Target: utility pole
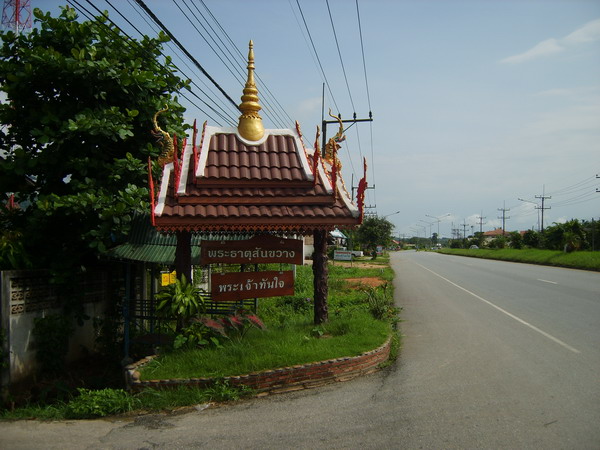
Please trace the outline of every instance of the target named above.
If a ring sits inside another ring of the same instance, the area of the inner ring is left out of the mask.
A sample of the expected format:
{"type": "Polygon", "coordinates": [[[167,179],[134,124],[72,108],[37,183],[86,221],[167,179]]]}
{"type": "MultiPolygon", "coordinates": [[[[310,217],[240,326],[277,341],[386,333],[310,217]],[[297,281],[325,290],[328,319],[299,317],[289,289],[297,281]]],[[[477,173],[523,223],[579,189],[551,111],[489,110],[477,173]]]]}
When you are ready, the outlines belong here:
{"type": "Polygon", "coordinates": [[[503,204],[503,208],[500,208],[497,210],[502,212],[502,216],[500,217],[498,217],[498,219],[502,219],[502,227],[503,235],[506,234],[505,225],[505,221],[508,219],[510,219],[510,217],[506,217],[506,212],[511,210],[505,208],[505,201],[503,204]]]}
{"type": "Polygon", "coordinates": [[[463,220],[463,224],[461,225],[463,228],[463,239],[466,239],[467,235],[466,237],[466,228],[470,225],[466,224],[466,222],[464,218],[463,220]]]}
{"type": "Polygon", "coordinates": [[[482,233],[482,225],[487,223],[482,221],[484,220],[483,219],[487,218],[482,216],[482,211],[480,216],[478,216],[479,229],[480,228],[479,232],[482,233]]]}
{"type": "MultiPolygon", "coordinates": [[[[376,205],[366,205],[364,206],[365,210],[365,216],[377,216],[376,207],[376,205]]],[[[354,186],[354,174],[352,174],[351,179],[351,198],[354,199],[354,193],[358,188],[358,186],[354,186]]],[[[375,190],[375,185],[371,186],[367,185],[366,189],[368,190],[371,189],[375,190]]]]}
{"type": "Polygon", "coordinates": [[[551,209],[551,207],[545,207],[544,204],[546,199],[550,199],[553,197],[549,196],[545,196],[545,185],[543,188],[543,194],[540,196],[535,196],[535,198],[540,199],[541,199],[541,206],[536,206],[536,209],[541,210],[541,232],[545,231],[544,230],[544,210],[549,209],[551,209]]]}

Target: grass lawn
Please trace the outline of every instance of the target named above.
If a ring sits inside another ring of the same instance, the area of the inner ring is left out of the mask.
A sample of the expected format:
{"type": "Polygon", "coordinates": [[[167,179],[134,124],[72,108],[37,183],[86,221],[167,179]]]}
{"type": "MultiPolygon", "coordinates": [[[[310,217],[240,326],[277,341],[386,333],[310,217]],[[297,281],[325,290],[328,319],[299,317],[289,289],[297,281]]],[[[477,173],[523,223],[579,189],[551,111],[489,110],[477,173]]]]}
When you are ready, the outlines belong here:
{"type": "Polygon", "coordinates": [[[514,249],[444,249],[439,250],[439,253],[455,255],[526,263],[546,265],[588,270],[600,271],[600,252],[582,251],[578,251],[570,253],[565,253],[561,251],[530,249],[524,249],[520,250],[514,249]]]}
{"type": "MultiPolygon", "coordinates": [[[[386,263],[374,267],[370,264],[343,265],[336,263],[329,265],[329,323],[317,326],[313,324],[312,287],[312,266],[299,266],[293,296],[260,299],[257,313],[266,325],[266,330],[250,329],[243,338],[235,337],[229,340],[221,340],[221,346],[198,349],[188,349],[163,354],[141,369],[141,380],[200,377],[223,377],[347,356],[355,356],[378,347],[390,336],[392,329],[391,320],[377,320],[369,311],[367,287],[345,280],[369,279],[378,278],[382,284],[393,280],[393,272],[386,263]]],[[[385,288],[380,287],[379,291],[385,291],[388,303],[392,301],[392,290],[390,282],[385,288]]]]}
{"type": "Polygon", "coordinates": [[[245,337],[225,342],[221,348],[192,349],[168,353],[151,362],[141,370],[142,380],[158,379],[205,377],[223,377],[313,362],[345,356],[355,356],[378,347],[384,343],[391,331],[389,323],[374,319],[367,311],[357,311],[353,313],[334,317],[326,325],[317,327],[313,325],[311,319],[305,316],[290,318],[296,322],[280,324],[275,321],[268,321],[266,330],[251,329],[245,337]]]}
{"type": "MultiPolygon", "coordinates": [[[[220,340],[220,345],[199,349],[191,348],[165,352],[141,370],[142,379],[164,379],[198,377],[223,377],[347,356],[355,356],[379,347],[392,335],[391,361],[397,354],[399,344],[394,325],[398,319],[398,312],[393,306],[393,273],[384,257],[373,261],[368,259],[350,264],[331,263],[329,267],[329,322],[319,326],[313,325],[312,284],[312,266],[298,266],[294,296],[260,299],[257,313],[266,325],[266,330],[250,328],[243,337],[235,336],[220,340]],[[356,280],[369,280],[365,285],[356,280]]],[[[146,389],[136,394],[113,388],[89,390],[68,393],[56,400],[29,404],[13,409],[0,409],[0,419],[24,419],[55,420],[93,418],[123,413],[165,410],[209,402],[233,400],[253,394],[247,387],[232,386],[218,380],[213,386],[202,388],[182,386],[171,389],[146,389]]]]}

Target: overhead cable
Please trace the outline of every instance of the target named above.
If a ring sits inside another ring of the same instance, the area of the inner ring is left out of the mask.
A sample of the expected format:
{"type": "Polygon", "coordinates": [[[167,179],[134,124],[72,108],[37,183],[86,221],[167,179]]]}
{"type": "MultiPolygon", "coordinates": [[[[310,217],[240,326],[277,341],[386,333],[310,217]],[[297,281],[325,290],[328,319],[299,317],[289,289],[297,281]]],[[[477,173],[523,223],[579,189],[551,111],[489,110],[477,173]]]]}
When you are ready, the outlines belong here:
{"type": "MultiPolygon", "coordinates": [[[[193,85],[209,100],[214,104],[214,107],[207,103],[205,100],[188,88],[188,91],[195,97],[218,115],[226,122],[227,122],[231,125],[235,123],[236,119],[230,115],[215,101],[182,70],[177,65],[173,64],[182,75],[190,80],[193,85]],[[221,112],[217,111],[215,107],[219,109],[221,112]]],[[[107,4],[113,8],[119,16],[129,24],[136,32],[142,36],[145,35],[139,29],[116,8],[112,4],[109,0],[105,0],[107,4]]],[[[115,24],[108,16],[104,16],[124,34],[131,39],[131,37],[115,24]]],[[[190,103],[206,114],[199,106],[192,102],[190,103]]],[[[166,58],[167,57],[161,49],[160,53],[166,58]]],[[[182,96],[189,100],[183,93],[182,96]]],[[[189,65],[187,69],[191,69],[189,65]]],[[[86,0],[90,3],[90,0],[86,0]]],[[[99,10],[94,6],[95,9],[99,10]]]]}
{"type": "Polygon", "coordinates": [[[354,113],[356,112],[356,108],[355,108],[351,92],[349,85],[344,63],[342,57],[338,39],[329,3],[329,0],[326,0],[326,3],[333,32],[336,45],[344,77],[349,96],[352,107],[354,113]]]}
{"type": "MultiPolygon", "coordinates": [[[[293,125],[295,121],[288,114],[260,76],[259,72],[255,71],[255,77],[259,84],[262,95],[263,101],[267,107],[272,113],[277,115],[276,110],[270,103],[269,99],[273,101],[275,105],[283,116],[288,120],[290,125],[293,125]]],[[[206,23],[211,29],[214,35],[216,35],[221,43],[223,43],[224,47],[233,58],[233,56],[220,37],[221,34],[225,36],[233,49],[237,52],[240,57],[245,61],[245,57],[235,44],[229,35],[225,30],[209,8],[202,0],[200,2],[203,6],[208,14],[218,27],[220,29],[220,33],[215,31],[208,21],[205,18],[206,23]]],[[[198,12],[202,18],[204,16],[193,2],[194,7],[198,10],[198,12]]],[[[242,69],[245,67],[241,64],[242,69]]],[[[235,57],[234,60],[238,60],[235,57]]]]}
{"type": "MultiPolygon", "coordinates": [[[[76,0],[67,0],[67,3],[86,17],[89,21],[96,21],[114,35],[117,39],[121,39],[127,45],[133,49],[134,45],[137,50],[148,53],[139,43],[133,39],[113,22],[102,12],[91,3],[90,0],[85,0],[94,8],[114,26],[119,32],[116,31],[104,23],[98,21],[98,18],[91,12],[76,0]]],[[[181,94],[182,96],[206,115],[217,122],[210,114],[206,112],[182,93],[181,94]]],[[[156,60],[157,65],[166,69],[166,67],[156,60]]]]}
{"type": "Polygon", "coordinates": [[[237,108],[237,104],[223,89],[208,73],[192,55],[185,48],[169,30],[148,7],[143,0],[135,0],[136,2],[160,27],[176,44],[196,66],[215,86],[223,95],[225,98],[237,108]]]}
{"type": "Polygon", "coordinates": [[[329,83],[317,52],[316,47],[313,40],[301,7],[299,1],[300,0],[296,0],[297,5],[303,21],[305,28],[307,32],[315,55],[322,74],[324,80],[330,94],[332,100],[339,114],[340,110],[336,102],[334,97],[329,83]]]}

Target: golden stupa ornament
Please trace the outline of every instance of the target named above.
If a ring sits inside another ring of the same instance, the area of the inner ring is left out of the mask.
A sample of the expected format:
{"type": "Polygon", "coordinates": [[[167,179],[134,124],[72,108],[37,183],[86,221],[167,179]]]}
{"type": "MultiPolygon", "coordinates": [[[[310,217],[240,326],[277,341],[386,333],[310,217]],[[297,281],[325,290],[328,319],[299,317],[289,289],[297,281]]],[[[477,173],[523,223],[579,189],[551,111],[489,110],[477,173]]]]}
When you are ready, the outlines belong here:
{"type": "Polygon", "coordinates": [[[253,43],[251,40],[249,44],[248,63],[247,67],[248,71],[248,76],[247,81],[243,90],[243,94],[241,98],[242,102],[239,106],[242,115],[239,117],[238,130],[239,135],[245,139],[251,141],[258,141],[264,136],[265,130],[259,112],[261,108],[259,103],[258,92],[254,79],[254,60],[253,43]]]}

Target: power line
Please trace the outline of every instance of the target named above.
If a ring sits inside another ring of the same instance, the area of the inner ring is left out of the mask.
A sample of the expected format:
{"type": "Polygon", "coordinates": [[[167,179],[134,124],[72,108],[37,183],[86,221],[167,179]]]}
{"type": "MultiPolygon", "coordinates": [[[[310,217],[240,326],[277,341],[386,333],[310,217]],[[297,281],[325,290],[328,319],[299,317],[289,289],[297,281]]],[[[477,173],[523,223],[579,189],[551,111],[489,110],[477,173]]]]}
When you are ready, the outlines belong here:
{"type": "MultiPolygon", "coordinates": [[[[206,96],[206,98],[213,102],[216,108],[218,108],[221,112],[218,111],[195,93],[188,87],[188,91],[195,97],[214,112],[222,119],[231,125],[236,123],[236,119],[230,115],[219,105],[199,86],[180,68],[176,65],[172,63],[175,68],[186,78],[190,79],[191,83],[197,87],[200,92],[206,96]]],[[[145,35],[128,19],[116,8],[111,4],[110,0],[105,0],[108,5],[139,34],[142,36],[145,35]]],[[[85,0],[112,23],[118,29],[130,39],[132,38],[120,28],[109,18],[101,12],[88,0],[85,0]]],[[[181,91],[181,95],[188,100],[191,104],[197,108],[204,114],[208,116],[213,120],[215,120],[201,108],[187,97],[181,91]]],[[[166,58],[168,58],[161,49],[160,53],[166,58]]],[[[160,64],[163,68],[166,66],[160,64]]],[[[188,66],[187,66],[190,70],[192,69],[188,66]]]]}
{"type": "MultiPolygon", "coordinates": [[[[202,84],[210,92],[210,96],[194,81],[174,63],[173,64],[183,75],[190,79],[192,84],[198,87],[199,90],[212,102],[228,116],[229,120],[224,119],[229,125],[233,125],[236,123],[237,119],[231,115],[232,110],[236,116],[240,110],[236,107],[232,106],[230,102],[223,102],[223,100],[215,100],[223,98],[219,95],[217,96],[213,90],[215,86],[207,84],[202,78],[195,75],[195,70],[189,65],[187,60],[179,49],[171,41],[167,41],[165,44],[171,51],[173,56],[174,56],[191,72],[198,82],[202,84]],[[231,109],[229,111],[225,111],[223,107],[231,109]]],[[[134,0],[128,0],[131,7],[146,24],[153,33],[158,34],[160,33],[160,29],[156,27],[154,23],[149,20],[149,16],[145,14],[135,5],[134,0]]],[[[192,101],[192,105],[196,106],[192,101]]],[[[163,51],[163,55],[166,56],[163,51]]]]}
{"type": "Polygon", "coordinates": [[[333,19],[329,3],[329,0],[326,0],[326,4],[328,11],[331,24],[340,61],[347,89],[354,114],[356,112],[356,108],[355,108],[351,92],[349,85],[347,76],[342,56],[333,19]]]}
{"type": "Polygon", "coordinates": [[[200,64],[187,50],[162,22],[158,18],[142,0],[135,0],[136,2],[152,19],[175,43],[181,50],[195,65],[215,86],[222,94],[227,100],[237,108],[237,104],[223,89],[208,73],[200,64]]]}
{"type": "MultiPolygon", "coordinates": [[[[361,49],[362,59],[366,91],[369,110],[369,117],[372,118],[372,111],[370,97],[369,87],[367,74],[366,61],[364,47],[364,42],[363,38],[361,21],[358,0],[356,0],[356,7],[358,24],[360,41],[361,45],[361,49]]],[[[373,124],[372,121],[369,125],[370,129],[370,142],[371,152],[372,170],[373,182],[375,185],[374,155],[373,132],[373,124]]]]}
{"type": "Polygon", "coordinates": [[[302,9],[300,5],[299,0],[296,0],[297,5],[307,32],[315,55],[324,80],[327,86],[329,92],[331,96],[333,102],[339,114],[340,110],[336,102],[332,92],[331,88],[320,60],[314,42],[303,13],[302,9]]]}
{"type": "MultiPolygon", "coordinates": [[[[271,118],[274,116],[280,121],[278,125],[285,129],[285,117],[291,126],[293,128],[294,121],[285,110],[266,84],[262,79],[259,72],[255,71],[255,77],[258,82],[265,111],[271,118]],[[275,105],[271,104],[272,101],[275,105]]],[[[221,31],[217,33],[204,16],[197,6],[193,3],[194,7],[218,39],[234,61],[238,61],[238,65],[244,72],[245,68],[245,56],[237,47],[233,41],[203,0],[200,0],[205,10],[221,31]],[[237,53],[240,56],[243,63],[236,59],[227,46],[220,37],[221,34],[225,36],[230,45],[237,53]]],[[[242,86],[245,82],[245,79],[242,79],[242,86]]]]}
{"type": "Polygon", "coordinates": [[[366,90],[369,109],[370,113],[372,111],[371,106],[369,88],[367,74],[365,55],[364,48],[362,30],[358,0],[356,0],[356,6],[358,22],[359,32],[361,47],[362,58],[364,73],[366,90]]]}

